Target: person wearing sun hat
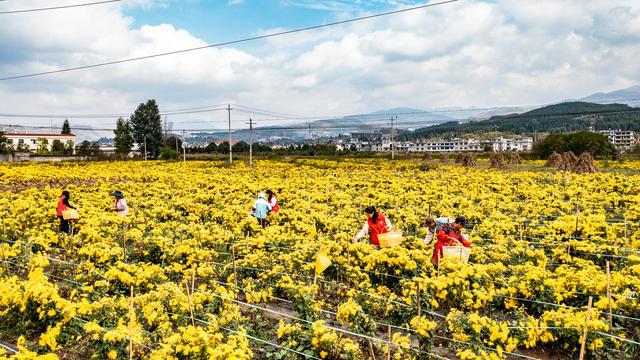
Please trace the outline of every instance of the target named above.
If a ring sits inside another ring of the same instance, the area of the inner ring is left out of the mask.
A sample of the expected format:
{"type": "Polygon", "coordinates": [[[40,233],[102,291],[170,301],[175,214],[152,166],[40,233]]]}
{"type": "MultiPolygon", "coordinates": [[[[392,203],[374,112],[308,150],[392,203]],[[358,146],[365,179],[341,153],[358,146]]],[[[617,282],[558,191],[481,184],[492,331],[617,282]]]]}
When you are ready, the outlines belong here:
{"type": "Polygon", "coordinates": [[[127,203],[121,191],[117,190],[112,194],[115,198],[114,211],[117,211],[120,216],[127,216],[129,212],[127,203]]]}
{"type": "Polygon", "coordinates": [[[266,227],[267,221],[266,221],[268,213],[272,208],[271,204],[266,200],[266,196],[264,193],[260,193],[257,199],[254,203],[251,209],[251,215],[255,217],[263,228],[266,227]]]}
{"type": "Polygon", "coordinates": [[[439,259],[443,257],[443,246],[457,246],[461,245],[465,247],[469,247],[473,246],[462,236],[461,230],[467,226],[466,218],[462,216],[457,216],[452,224],[445,225],[436,233],[437,241],[433,256],[433,260],[437,266],[439,259]]]}

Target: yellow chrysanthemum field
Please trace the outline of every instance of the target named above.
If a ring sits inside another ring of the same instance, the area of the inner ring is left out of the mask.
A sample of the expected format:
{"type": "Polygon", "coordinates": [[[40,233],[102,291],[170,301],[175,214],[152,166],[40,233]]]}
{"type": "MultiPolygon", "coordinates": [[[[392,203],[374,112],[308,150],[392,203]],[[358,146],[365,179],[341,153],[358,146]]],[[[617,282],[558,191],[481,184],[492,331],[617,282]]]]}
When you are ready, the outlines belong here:
{"type": "Polygon", "coordinates": [[[595,174],[572,174],[545,170],[538,161],[501,171],[407,160],[391,162],[382,159],[294,160],[258,160],[254,169],[238,163],[230,167],[220,162],[112,162],[0,165],[0,359],[327,359],[551,359],[578,358],[582,350],[588,359],[640,359],[640,162],[613,164],[595,174]],[[437,268],[432,263],[433,243],[425,245],[424,219],[428,216],[465,216],[470,225],[464,232],[473,246],[467,263],[444,259],[437,268]],[[363,207],[376,205],[404,235],[403,244],[378,250],[366,241],[351,242],[366,219],[363,207]],[[82,218],[74,225],[74,235],[59,234],[55,206],[62,191],[67,189],[82,218]],[[249,212],[257,193],[269,189],[277,193],[281,211],[269,216],[269,226],[263,230],[249,212]],[[113,211],[113,190],[122,190],[129,205],[129,216],[123,218],[113,211]],[[316,274],[316,255],[326,255],[332,264],[316,274]]]}

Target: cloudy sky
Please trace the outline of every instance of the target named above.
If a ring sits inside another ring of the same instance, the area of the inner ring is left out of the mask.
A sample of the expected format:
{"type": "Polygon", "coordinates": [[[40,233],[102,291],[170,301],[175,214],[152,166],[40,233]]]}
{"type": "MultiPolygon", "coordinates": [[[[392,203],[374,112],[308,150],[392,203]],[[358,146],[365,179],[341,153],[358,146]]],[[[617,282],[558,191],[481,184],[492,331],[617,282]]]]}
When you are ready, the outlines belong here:
{"type": "MultiPolygon", "coordinates": [[[[0,114],[130,114],[139,103],[154,97],[163,111],[230,103],[287,114],[310,116],[365,113],[397,107],[426,109],[448,107],[479,107],[542,104],[640,84],[640,2],[636,0],[574,0],[500,1],[461,0],[457,2],[389,16],[273,38],[116,65],[30,78],[0,81],[0,114]]],[[[343,0],[126,0],[114,3],[69,9],[0,15],[0,78],[104,62],[212,44],[424,4],[420,1],[400,0],[347,1],[343,0]]],[[[170,115],[175,128],[205,128],[225,126],[226,112],[170,115]]],[[[0,2],[0,12],[90,2],[86,0],[25,0],[0,2]]],[[[0,116],[0,124],[60,124],[60,118],[34,119],[0,116]]],[[[103,119],[72,119],[72,124],[112,128],[114,117],[103,119]]],[[[260,119],[278,117],[234,111],[233,120],[241,124],[250,116],[260,119]]]]}

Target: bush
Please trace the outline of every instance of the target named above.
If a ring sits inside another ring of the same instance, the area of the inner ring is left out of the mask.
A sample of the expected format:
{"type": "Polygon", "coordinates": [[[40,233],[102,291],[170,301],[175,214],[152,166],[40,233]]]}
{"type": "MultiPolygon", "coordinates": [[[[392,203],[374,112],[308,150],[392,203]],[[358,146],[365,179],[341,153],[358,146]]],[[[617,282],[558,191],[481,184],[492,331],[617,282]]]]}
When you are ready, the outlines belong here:
{"type": "Polygon", "coordinates": [[[616,150],[607,137],[601,134],[586,131],[572,133],[556,134],[549,135],[543,140],[535,144],[533,151],[540,159],[546,159],[554,152],[561,153],[572,152],[575,154],[580,154],[587,152],[595,156],[607,158],[613,155],[616,150]]]}
{"type": "Polygon", "coordinates": [[[161,151],[161,158],[164,160],[177,160],[178,156],[178,154],[174,149],[168,148],[162,148],[161,151]]]}

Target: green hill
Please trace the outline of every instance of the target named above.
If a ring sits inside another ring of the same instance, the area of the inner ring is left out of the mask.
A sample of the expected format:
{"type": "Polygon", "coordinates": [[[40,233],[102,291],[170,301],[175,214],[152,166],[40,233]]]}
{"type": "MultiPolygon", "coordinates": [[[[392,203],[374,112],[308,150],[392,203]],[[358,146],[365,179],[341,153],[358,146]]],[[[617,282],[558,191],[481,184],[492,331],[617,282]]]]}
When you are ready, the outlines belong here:
{"type": "Polygon", "coordinates": [[[585,102],[566,102],[536,109],[525,113],[499,116],[494,116],[489,119],[480,121],[460,122],[453,121],[429,127],[421,128],[413,132],[403,134],[404,139],[426,138],[440,136],[454,136],[495,131],[519,134],[531,134],[535,132],[542,132],[555,133],[585,130],[592,126],[597,130],[604,129],[619,129],[640,131],[640,108],[636,108],[623,104],[609,104],[605,105],[585,102]]]}

